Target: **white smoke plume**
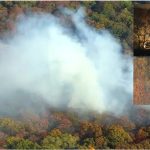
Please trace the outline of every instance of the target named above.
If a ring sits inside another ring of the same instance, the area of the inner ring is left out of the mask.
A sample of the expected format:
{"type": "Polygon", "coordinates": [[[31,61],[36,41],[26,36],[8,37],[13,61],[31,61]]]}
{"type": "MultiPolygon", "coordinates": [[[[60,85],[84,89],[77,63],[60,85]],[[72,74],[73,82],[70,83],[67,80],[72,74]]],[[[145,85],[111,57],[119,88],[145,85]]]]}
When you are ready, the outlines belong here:
{"type": "Polygon", "coordinates": [[[76,110],[88,111],[96,111],[100,113],[105,112],[110,112],[116,114],[120,114],[124,112],[132,102],[132,76],[133,71],[132,66],[132,58],[122,53],[122,48],[120,44],[108,31],[104,30],[97,31],[97,30],[87,25],[84,19],[84,14],[81,8],[76,12],[71,12],[65,11],[63,15],[69,16],[74,27],[74,30],[64,25],[59,18],[48,14],[31,14],[27,16],[22,16],[16,24],[16,32],[14,36],[6,40],[8,42],[0,41],[0,101],[2,109],[4,104],[9,107],[16,103],[23,107],[28,104],[32,105],[32,100],[38,103],[38,99],[40,99],[42,103],[46,103],[51,106],[58,108],[72,108],[76,110]]]}

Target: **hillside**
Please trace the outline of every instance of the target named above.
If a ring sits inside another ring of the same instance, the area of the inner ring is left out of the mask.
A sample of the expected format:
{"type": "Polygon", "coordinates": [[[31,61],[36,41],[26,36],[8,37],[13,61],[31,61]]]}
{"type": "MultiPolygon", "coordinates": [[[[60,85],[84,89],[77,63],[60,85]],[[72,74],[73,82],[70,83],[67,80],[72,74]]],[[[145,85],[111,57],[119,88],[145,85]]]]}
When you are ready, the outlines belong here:
{"type": "Polygon", "coordinates": [[[133,80],[132,76],[133,72],[132,67],[132,49],[133,3],[129,1],[105,2],[94,1],[88,2],[84,1],[80,2],[50,2],[36,1],[32,2],[2,1],[0,4],[0,59],[0,78],[1,82],[0,89],[0,148],[3,149],[110,149],[122,149],[126,148],[131,149],[145,149],[150,147],[150,113],[149,106],[134,106],[132,102],[132,84],[133,80]],[[24,19],[19,26],[16,23],[21,15],[24,19]],[[85,11],[85,16],[78,10],[79,7],[84,7],[85,11]],[[61,12],[62,8],[67,8],[74,11],[61,12]]]}
{"type": "Polygon", "coordinates": [[[10,2],[2,1],[4,2],[0,2],[0,14],[1,12],[0,21],[0,34],[2,38],[5,34],[5,32],[11,30],[15,30],[15,21],[17,16],[23,14],[28,14],[31,12],[45,12],[55,14],[57,15],[57,10],[62,7],[65,7],[70,9],[75,10],[80,7],[84,7],[86,11],[87,15],[86,19],[88,23],[98,29],[102,29],[104,28],[108,30],[120,40],[124,47],[127,51],[131,51],[132,45],[132,35],[133,13],[133,6],[132,2],[102,2],[94,1],[90,2],[86,1],[80,2],[81,1],[73,2],[42,2],[38,1],[30,2],[16,2],[8,1],[10,2]]]}

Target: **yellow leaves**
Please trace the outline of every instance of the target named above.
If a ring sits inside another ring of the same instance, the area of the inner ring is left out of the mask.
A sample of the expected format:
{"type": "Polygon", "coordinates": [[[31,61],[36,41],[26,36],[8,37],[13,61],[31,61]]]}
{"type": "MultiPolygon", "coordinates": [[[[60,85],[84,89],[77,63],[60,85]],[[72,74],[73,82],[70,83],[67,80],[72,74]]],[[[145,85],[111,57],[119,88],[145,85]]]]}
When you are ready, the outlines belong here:
{"type": "Polygon", "coordinates": [[[50,133],[51,136],[56,137],[61,135],[63,133],[58,129],[53,129],[50,133]]]}
{"type": "Polygon", "coordinates": [[[17,121],[15,121],[9,118],[2,118],[4,119],[0,119],[0,126],[1,130],[7,130],[9,132],[19,132],[23,127],[21,123],[17,121]]]}
{"type": "Polygon", "coordinates": [[[89,150],[95,150],[95,148],[93,146],[89,146],[89,150]]]}

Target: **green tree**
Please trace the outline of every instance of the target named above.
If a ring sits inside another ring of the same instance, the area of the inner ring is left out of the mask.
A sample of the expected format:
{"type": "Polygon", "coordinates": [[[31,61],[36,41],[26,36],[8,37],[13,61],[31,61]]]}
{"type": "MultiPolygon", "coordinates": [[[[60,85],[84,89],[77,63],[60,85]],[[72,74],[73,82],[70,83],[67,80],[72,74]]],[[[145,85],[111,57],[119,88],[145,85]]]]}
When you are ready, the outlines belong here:
{"type": "Polygon", "coordinates": [[[38,149],[41,147],[36,143],[34,143],[31,141],[30,140],[17,137],[15,137],[11,136],[13,137],[8,137],[6,141],[6,148],[11,149],[38,149]]]}
{"type": "Polygon", "coordinates": [[[110,148],[114,148],[118,145],[121,144],[125,144],[133,141],[130,135],[124,130],[122,126],[118,125],[110,125],[112,126],[108,127],[106,136],[108,140],[108,146],[109,144],[110,148]]]}
{"type": "Polygon", "coordinates": [[[113,3],[111,2],[105,2],[103,8],[103,13],[106,17],[110,19],[114,19],[116,16],[116,12],[113,6],[113,3]]]}
{"type": "Polygon", "coordinates": [[[77,143],[79,139],[77,136],[74,136],[70,134],[65,133],[61,133],[58,129],[56,130],[55,128],[55,132],[53,129],[50,133],[51,134],[47,136],[43,139],[42,144],[42,148],[47,149],[66,149],[73,148],[77,148],[78,144],[77,143]]]}

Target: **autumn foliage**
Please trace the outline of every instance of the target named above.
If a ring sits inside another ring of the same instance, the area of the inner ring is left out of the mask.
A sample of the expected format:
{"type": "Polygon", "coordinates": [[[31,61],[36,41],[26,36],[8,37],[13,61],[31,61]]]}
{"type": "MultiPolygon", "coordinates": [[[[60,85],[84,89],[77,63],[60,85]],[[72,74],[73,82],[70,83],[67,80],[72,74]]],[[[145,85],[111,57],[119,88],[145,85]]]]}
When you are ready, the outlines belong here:
{"type": "Polygon", "coordinates": [[[112,121],[106,119],[109,114],[105,114],[105,119],[101,115],[94,112],[91,118],[89,114],[84,114],[80,115],[76,113],[73,113],[69,111],[59,111],[55,112],[48,110],[47,113],[40,115],[30,114],[30,116],[16,118],[8,117],[0,117],[0,147],[10,149],[76,149],[74,148],[81,149],[87,149],[92,148],[96,149],[111,148],[149,148],[150,144],[150,127],[149,122],[150,124],[149,112],[144,112],[141,110],[136,111],[141,113],[136,114],[136,112],[132,112],[134,116],[134,119],[130,116],[125,117],[121,116],[119,118],[114,116],[112,121]],[[147,126],[144,121],[138,122],[140,118],[139,116],[143,115],[143,113],[145,114],[144,120],[148,122],[147,126]],[[126,121],[126,124],[121,123],[126,121]],[[69,115],[72,113],[74,115],[69,115]],[[63,128],[61,127],[63,123],[63,128]]]}
{"type": "MultiPolygon", "coordinates": [[[[150,119],[149,117],[150,113],[144,109],[137,108],[133,107],[132,111],[122,116],[114,116],[111,114],[98,114],[95,112],[90,112],[85,114],[81,114],[68,110],[55,110],[50,108],[41,114],[27,113],[20,114],[20,116],[7,116],[0,115],[0,148],[3,149],[92,149],[90,150],[98,149],[131,148],[135,149],[150,148],[150,119]]],[[[61,1],[57,2],[43,1],[34,1],[30,2],[24,1],[0,1],[0,39],[4,39],[9,34],[10,38],[15,31],[15,22],[20,15],[25,15],[32,12],[40,13],[42,12],[51,13],[54,15],[59,16],[58,8],[65,7],[74,10],[81,6],[84,7],[87,14],[86,18],[86,22],[97,29],[108,29],[116,37],[120,40],[125,51],[132,53],[132,44],[133,6],[131,1],[114,2],[86,1],[79,1],[65,2],[61,1]]],[[[139,77],[139,73],[143,75],[143,71],[139,70],[142,68],[135,68],[137,73],[136,75],[135,94],[138,102],[140,96],[145,96],[142,94],[145,83],[144,85],[144,79],[139,77]]],[[[142,59],[139,63],[139,66],[145,65],[146,61],[142,59]]]]}

